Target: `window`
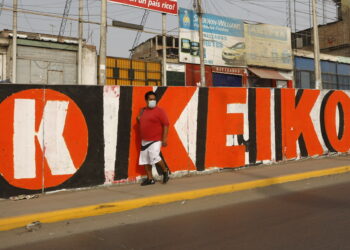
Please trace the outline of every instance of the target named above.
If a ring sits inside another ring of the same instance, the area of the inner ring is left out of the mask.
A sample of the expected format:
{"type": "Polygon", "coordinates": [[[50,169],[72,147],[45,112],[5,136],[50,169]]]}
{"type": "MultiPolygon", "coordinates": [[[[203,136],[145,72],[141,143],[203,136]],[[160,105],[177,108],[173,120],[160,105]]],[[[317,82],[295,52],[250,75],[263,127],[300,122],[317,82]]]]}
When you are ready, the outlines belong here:
{"type": "Polygon", "coordinates": [[[308,89],[312,89],[316,87],[315,86],[314,73],[309,71],[297,71],[296,74],[296,88],[308,89]]]}
{"type": "Polygon", "coordinates": [[[350,76],[344,75],[339,75],[338,77],[339,85],[339,89],[348,90],[350,89],[350,76]]]}
{"type": "Polygon", "coordinates": [[[322,78],[323,88],[326,89],[338,89],[337,79],[337,75],[335,74],[324,73],[323,75],[322,73],[322,78]]]}

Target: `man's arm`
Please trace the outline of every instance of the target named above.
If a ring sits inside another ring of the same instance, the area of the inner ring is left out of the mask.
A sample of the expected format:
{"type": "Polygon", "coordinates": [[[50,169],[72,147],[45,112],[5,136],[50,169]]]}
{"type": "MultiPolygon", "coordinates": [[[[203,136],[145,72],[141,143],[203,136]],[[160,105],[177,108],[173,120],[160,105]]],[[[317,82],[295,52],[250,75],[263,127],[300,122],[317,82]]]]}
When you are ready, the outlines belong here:
{"type": "Polygon", "coordinates": [[[165,147],[167,146],[167,138],[168,134],[169,126],[163,126],[163,130],[162,141],[162,146],[165,147]]]}
{"type": "Polygon", "coordinates": [[[138,124],[140,121],[140,119],[145,109],[146,108],[142,108],[140,111],[139,115],[136,117],[138,124]]]}

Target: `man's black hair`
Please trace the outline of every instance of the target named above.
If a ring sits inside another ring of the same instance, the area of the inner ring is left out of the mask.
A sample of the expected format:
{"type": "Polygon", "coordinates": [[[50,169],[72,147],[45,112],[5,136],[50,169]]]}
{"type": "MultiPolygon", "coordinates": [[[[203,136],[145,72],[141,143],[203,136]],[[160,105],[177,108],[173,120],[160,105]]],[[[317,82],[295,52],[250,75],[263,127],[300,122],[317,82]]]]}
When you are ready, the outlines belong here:
{"type": "Polygon", "coordinates": [[[145,96],[145,100],[147,101],[149,96],[151,95],[155,95],[153,96],[157,97],[155,92],[151,91],[150,91],[146,93],[145,96]]]}

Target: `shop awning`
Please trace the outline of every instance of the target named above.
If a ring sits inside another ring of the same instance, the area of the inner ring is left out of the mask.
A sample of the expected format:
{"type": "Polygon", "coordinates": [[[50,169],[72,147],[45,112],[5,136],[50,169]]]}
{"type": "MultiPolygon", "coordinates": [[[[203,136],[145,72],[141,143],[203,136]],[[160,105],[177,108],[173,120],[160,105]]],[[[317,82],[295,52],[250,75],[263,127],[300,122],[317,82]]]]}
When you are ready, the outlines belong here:
{"type": "Polygon", "coordinates": [[[252,67],[248,67],[248,70],[252,72],[254,74],[261,78],[266,79],[283,80],[288,80],[287,78],[280,74],[277,70],[267,69],[256,68],[252,67]]]}

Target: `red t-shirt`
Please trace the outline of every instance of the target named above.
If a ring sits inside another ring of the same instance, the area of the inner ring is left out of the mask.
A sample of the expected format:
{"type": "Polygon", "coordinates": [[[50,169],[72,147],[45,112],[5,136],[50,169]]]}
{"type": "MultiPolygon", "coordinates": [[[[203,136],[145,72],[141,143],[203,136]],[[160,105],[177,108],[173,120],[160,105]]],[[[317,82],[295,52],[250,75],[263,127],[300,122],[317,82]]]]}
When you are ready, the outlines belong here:
{"type": "Polygon", "coordinates": [[[140,118],[140,130],[141,138],[142,140],[151,141],[161,141],[162,139],[163,130],[163,126],[168,126],[169,122],[166,114],[164,110],[158,107],[156,107],[152,109],[148,108],[145,108],[140,118]]]}

